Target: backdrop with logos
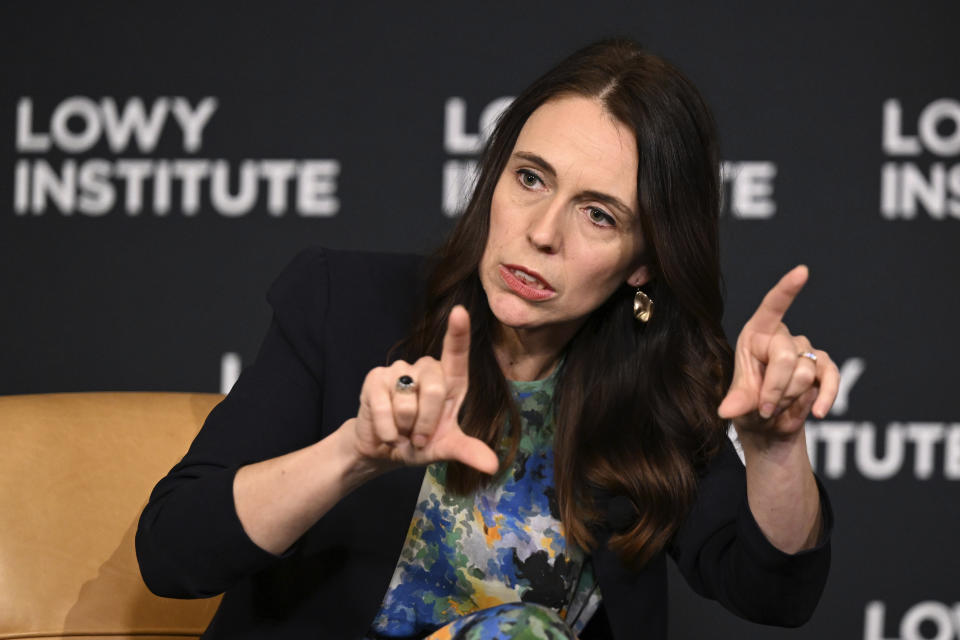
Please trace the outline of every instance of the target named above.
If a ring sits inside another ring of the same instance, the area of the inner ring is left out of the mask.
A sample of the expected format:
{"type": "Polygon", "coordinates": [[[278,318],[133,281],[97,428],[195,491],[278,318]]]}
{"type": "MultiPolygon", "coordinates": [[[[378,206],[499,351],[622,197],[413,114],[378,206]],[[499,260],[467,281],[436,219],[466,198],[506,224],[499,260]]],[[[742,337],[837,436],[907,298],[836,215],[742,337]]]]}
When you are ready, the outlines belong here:
{"type": "Polygon", "coordinates": [[[900,640],[960,638],[960,597],[954,553],[960,534],[960,410],[957,382],[960,252],[960,6],[955,2],[806,3],[796,8],[753,0],[736,4],[597,1],[588,5],[574,2],[441,4],[428,8],[392,3],[163,3],[7,3],[0,10],[3,146],[0,155],[0,394],[98,390],[225,391],[254,354],[270,317],[263,293],[286,262],[306,245],[411,252],[429,252],[452,226],[487,128],[517,91],[561,57],[599,36],[630,35],[683,68],[708,97],[722,134],[726,201],[722,223],[723,261],[728,290],[727,330],[732,339],[768,287],[797,262],[810,265],[811,279],[785,320],[831,353],[844,375],[838,400],[829,417],[807,424],[811,456],[833,499],[838,520],[831,578],[815,618],[800,630],[778,630],[741,622],[671,578],[671,634],[677,638],[710,637],[900,640]]]}

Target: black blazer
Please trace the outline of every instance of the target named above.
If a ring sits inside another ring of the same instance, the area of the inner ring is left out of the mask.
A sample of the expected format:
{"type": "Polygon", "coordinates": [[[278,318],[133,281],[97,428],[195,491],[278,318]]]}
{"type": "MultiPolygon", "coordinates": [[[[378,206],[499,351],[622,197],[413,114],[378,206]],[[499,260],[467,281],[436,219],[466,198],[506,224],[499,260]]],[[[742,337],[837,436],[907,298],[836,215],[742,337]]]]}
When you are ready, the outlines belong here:
{"type": "MultiPolygon", "coordinates": [[[[396,566],[425,470],[407,467],[375,478],[341,501],[280,558],[257,547],[245,534],[235,511],[232,492],[234,473],[243,465],[288,453],[316,442],[356,415],[362,382],[369,369],[385,364],[387,351],[409,331],[423,277],[420,257],[310,249],[298,255],[273,284],[267,296],[275,314],[254,364],[246,368],[229,394],[212,412],[184,458],[157,484],[141,517],[136,537],[137,556],[146,585],[157,594],[173,597],[203,597],[226,593],[204,638],[362,638],[378,609],[396,566]]],[[[829,542],[791,557],[769,545],[746,506],[744,469],[731,446],[716,458],[701,482],[697,501],[668,549],[692,588],[743,617],[768,624],[798,625],[810,617],[822,591],[829,565],[829,542]]],[[[606,547],[604,532],[592,558],[604,605],[585,630],[582,637],[666,638],[667,621],[665,554],[661,553],[639,572],[628,571],[606,547]]],[[[623,498],[609,500],[609,521],[616,523],[623,498]]],[[[823,487],[820,487],[827,532],[833,521],[823,487]]]]}

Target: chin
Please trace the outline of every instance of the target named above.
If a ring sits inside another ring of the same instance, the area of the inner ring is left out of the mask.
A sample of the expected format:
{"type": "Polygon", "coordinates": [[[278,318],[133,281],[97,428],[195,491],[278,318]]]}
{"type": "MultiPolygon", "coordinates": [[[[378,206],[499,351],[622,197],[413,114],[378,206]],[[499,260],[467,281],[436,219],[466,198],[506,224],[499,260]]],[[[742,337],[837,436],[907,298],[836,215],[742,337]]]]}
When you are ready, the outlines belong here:
{"type": "Polygon", "coordinates": [[[556,327],[567,323],[565,318],[559,318],[554,314],[552,309],[545,308],[534,303],[530,303],[518,298],[511,300],[503,301],[498,305],[491,307],[491,311],[500,324],[513,329],[532,330],[550,327],[556,327]]]}
{"type": "Polygon", "coordinates": [[[510,294],[499,294],[492,300],[488,295],[488,303],[495,318],[503,325],[514,328],[529,328],[543,323],[544,314],[532,304],[510,294]]]}

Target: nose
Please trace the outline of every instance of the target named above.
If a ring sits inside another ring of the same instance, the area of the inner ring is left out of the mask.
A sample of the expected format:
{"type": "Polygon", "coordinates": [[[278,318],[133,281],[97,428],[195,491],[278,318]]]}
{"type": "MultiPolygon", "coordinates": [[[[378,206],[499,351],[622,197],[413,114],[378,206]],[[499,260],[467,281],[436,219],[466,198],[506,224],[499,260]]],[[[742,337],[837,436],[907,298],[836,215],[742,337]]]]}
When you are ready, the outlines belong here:
{"type": "Polygon", "coordinates": [[[559,202],[553,201],[533,212],[527,228],[527,240],[539,251],[550,254],[556,253],[561,250],[563,231],[562,227],[563,219],[563,206],[559,202]]]}

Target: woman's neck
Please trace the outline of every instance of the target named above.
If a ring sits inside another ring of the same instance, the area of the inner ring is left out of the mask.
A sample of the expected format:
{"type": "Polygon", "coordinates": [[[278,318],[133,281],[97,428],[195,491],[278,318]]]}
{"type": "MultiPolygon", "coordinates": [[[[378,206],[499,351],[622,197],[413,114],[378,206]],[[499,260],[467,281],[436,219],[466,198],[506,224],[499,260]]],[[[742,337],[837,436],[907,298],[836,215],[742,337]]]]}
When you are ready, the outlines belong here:
{"type": "Polygon", "coordinates": [[[563,350],[575,330],[556,330],[546,329],[532,330],[516,329],[500,325],[493,345],[494,355],[504,375],[508,380],[521,381],[540,380],[550,375],[559,361],[563,350]]]}

